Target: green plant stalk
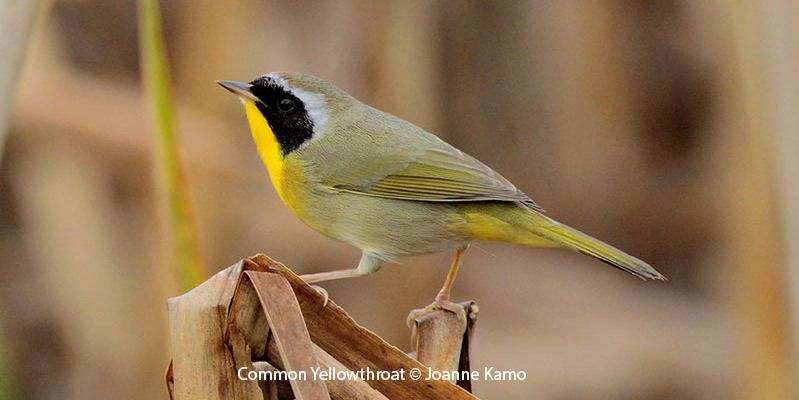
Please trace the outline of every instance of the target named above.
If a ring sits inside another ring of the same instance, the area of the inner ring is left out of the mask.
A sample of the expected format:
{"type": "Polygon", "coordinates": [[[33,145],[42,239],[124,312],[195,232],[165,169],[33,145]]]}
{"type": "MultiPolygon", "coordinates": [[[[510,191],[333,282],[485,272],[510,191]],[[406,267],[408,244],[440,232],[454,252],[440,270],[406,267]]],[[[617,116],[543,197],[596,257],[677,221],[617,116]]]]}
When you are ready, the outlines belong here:
{"type": "Polygon", "coordinates": [[[188,192],[178,153],[178,140],[176,134],[172,96],[166,50],[161,24],[161,18],[158,0],[138,0],[139,12],[138,17],[140,41],[140,54],[142,77],[152,109],[153,114],[156,150],[155,162],[160,186],[167,200],[169,221],[176,255],[178,274],[182,289],[188,290],[200,284],[208,275],[199,255],[195,225],[189,204],[188,192]]]}

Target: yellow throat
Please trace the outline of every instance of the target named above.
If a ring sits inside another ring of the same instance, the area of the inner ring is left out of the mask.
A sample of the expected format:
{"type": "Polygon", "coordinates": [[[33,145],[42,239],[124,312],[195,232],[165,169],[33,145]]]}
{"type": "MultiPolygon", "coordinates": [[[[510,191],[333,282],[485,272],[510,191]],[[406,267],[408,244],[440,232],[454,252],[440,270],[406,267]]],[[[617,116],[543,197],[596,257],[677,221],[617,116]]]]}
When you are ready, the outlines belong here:
{"type": "Polygon", "coordinates": [[[251,132],[259,154],[265,164],[272,183],[281,199],[285,202],[283,195],[282,182],[283,156],[279,145],[274,135],[265,118],[252,101],[245,101],[245,109],[251,132]]]}

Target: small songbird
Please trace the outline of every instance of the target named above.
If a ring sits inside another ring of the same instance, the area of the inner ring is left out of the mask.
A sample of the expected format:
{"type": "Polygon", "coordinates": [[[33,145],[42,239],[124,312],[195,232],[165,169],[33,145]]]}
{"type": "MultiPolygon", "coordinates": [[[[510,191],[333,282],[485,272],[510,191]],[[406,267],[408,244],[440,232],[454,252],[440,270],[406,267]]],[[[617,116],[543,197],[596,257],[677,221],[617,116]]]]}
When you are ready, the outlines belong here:
{"type": "Polygon", "coordinates": [[[447,301],[463,254],[469,244],[478,240],[500,241],[536,247],[564,247],[589,255],[640,278],[665,280],[663,276],[645,262],[546,216],[542,208],[497,172],[430,133],[402,119],[364,104],[339,88],[317,77],[295,72],[267,73],[249,83],[219,80],[220,86],[241,97],[253,138],[279,198],[307,225],[321,233],[359,248],[363,254],[356,268],[302,276],[309,283],[363,276],[377,271],[383,262],[406,256],[453,251],[454,257],[445,282],[436,300],[447,301]]]}

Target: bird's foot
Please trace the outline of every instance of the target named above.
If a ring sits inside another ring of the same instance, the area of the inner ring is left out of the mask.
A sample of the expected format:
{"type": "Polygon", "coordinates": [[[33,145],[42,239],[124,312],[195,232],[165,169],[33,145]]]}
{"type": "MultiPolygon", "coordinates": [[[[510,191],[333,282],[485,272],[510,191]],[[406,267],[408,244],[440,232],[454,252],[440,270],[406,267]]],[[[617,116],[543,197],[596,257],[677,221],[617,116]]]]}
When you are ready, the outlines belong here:
{"type": "Polygon", "coordinates": [[[320,286],[316,285],[312,285],[310,286],[324,297],[324,299],[322,307],[326,306],[329,300],[329,294],[327,290],[320,286]]]}
{"type": "Polygon", "coordinates": [[[406,320],[406,324],[410,327],[414,326],[416,321],[423,319],[426,316],[433,313],[441,311],[447,311],[458,315],[462,312],[462,308],[459,304],[454,303],[447,299],[439,299],[438,296],[434,302],[421,309],[415,309],[410,312],[406,320]]]}

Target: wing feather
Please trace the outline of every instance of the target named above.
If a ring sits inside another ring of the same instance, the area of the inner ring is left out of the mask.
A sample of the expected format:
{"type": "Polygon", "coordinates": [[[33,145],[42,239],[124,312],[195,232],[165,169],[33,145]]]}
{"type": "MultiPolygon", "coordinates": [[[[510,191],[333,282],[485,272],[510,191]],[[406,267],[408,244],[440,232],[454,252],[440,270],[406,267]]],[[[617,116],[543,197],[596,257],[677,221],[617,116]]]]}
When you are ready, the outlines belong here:
{"type": "Polygon", "coordinates": [[[427,144],[428,148],[420,154],[409,156],[407,160],[383,175],[363,182],[342,182],[341,175],[337,177],[329,176],[323,181],[327,186],[336,190],[381,197],[409,200],[439,202],[480,201],[509,201],[520,202],[531,208],[540,211],[544,210],[501,175],[479,161],[442,141],[436,140],[427,144]]]}

